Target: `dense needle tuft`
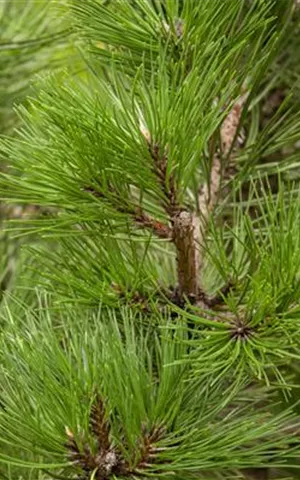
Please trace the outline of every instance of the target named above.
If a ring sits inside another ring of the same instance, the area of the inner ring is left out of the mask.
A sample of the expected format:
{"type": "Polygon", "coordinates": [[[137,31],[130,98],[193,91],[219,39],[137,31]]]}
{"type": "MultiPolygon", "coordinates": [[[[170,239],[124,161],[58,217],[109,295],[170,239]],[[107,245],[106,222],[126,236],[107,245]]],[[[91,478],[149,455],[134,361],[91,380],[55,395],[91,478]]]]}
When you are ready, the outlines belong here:
{"type": "Polygon", "coordinates": [[[40,0],[3,0],[0,4],[0,130],[10,135],[0,140],[1,172],[0,241],[0,477],[6,480],[112,480],[152,478],[156,480],[214,480],[297,479],[300,462],[299,409],[300,357],[300,87],[300,9],[297,0],[40,0]],[[16,109],[18,120],[11,110],[12,101],[25,99],[16,109]]]}

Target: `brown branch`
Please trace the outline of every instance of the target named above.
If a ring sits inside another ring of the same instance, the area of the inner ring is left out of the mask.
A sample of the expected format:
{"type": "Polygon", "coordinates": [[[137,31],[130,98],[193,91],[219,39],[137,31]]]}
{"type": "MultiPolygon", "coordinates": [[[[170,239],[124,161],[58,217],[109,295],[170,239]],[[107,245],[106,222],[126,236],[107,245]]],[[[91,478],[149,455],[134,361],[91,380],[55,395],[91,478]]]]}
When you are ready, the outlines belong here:
{"type": "MultiPolygon", "coordinates": [[[[226,171],[230,166],[230,154],[234,146],[242,111],[247,95],[243,94],[233,106],[224,120],[220,128],[221,144],[221,150],[213,154],[212,163],[208,182],[200,187],[198,197],[198,212],[194,213],[182,208],[178,203],[174,173],[168,176],[168,160],[166,148],[162,149],[157,143],[153,143],[150,133],[144,124],[140,122],[140,130],[145,140],[153,162],[153,169],[165,197],[164,207],[172,227],[172,239],[176,248],[176,252],[178,283],[178,293],[181,298],[187,297],[190,301],[196,299],[203,291],[199,281],[199,277],[203,267],[204,257],[204,245],[209,217],[218,200],[221,188],[222,177],[226,175],[226,171]],[[224,166],[224,159],[227,160],[224,166]]],[[[161,229],[153,225],[153,221],[143,218],[136,218],[137,222],[148,226],[158,233],[161,229]]],[[[169,227],[165,226],[166,232],[162,230],[164,237],[170,238],[169,227]]]]}
{"type": "Polygon", "coordinates": [[[172,232],[171,228],[167,225],[161,222],[154,219],[143,211],[140,207],[137,207],[135,211],[132,215],[135,222],[143,228],[147,229],[153,232],[158,237],[163,239],[167,239],[172,240],[172,232]]]}
{"type": "Polygon", "coordinates": [[[166,432],[165,427],[153,427],[149,433],[144,430],[141,441],[139,446],[140,454],[140,458],[135,468],[131,473],[135,475],[139,475],[143,469],[146,469],[154,466],[155,462],[155,457],[158,451],[156,445],[157,442],[163,438],[166,432]]]}
{"type": "Polygon", "coordinates": [[[90,415],[90,424],[91,432],[95,438],[97,447],[96,451],[92,450],[87,442],[82,442],[81,449],[71,430],[67,426],[65,430],[67,437],[66,447],[68,451],[68,456],[70,460],[89,476],[95,471],[95,480],[107,480],[111,475],[126,474],[127,464],[121,457],[120,452],[112,444],[109,437],[110,431],[109,424],[105,417],[104,404],[98,396],[95,403],[92,407],[90,415]]]}
{"type": "Polygon", "coordinates": [[[198,260],[197,245],[195,240],[197,231],[199,227],[197,218],[191,212],[183,211],[172,217],[173,231],[173,240],[176,247],[177,257],[177,269],[179,289],[179,296],[186,296],[191,302],[198,296],[198,260]]]}
{"type": "Polygon", "coordinates": [[[166,429],[161,426],[155,426],[149,431],[142,427],[142,433],[141,437],[137,443],[137,456],[134,461],[135,466],[131,466],[125,458],[121,451],[113,444],[110,438],[110,429],[109,422],[106,418],[104,404],[100,397],[98,397],[91,409],[90,418],[90,431],[95,438],[96,442],[96,448],[91,449],[87,442],[83,442],[79,445],[72,431],[67,426],[65,429],[67,440],[65,445],[68,451],[68,456],[74,465],[77,465],[86,476],[81,478],[89,478],[94,471],[95,480],[107,480],[113,476],[123,478],[129,476],[144,476],[144,470],[155,465],[157,452],[163,449],[157,449],[156,444],[166,434],[166,429]]]}
{"type": "Polygon", "coordinates": [[[197,255],[195,237],[196,231],[198,227],[198,220],[188,211],[180,206],[178,202],[174,174],[168,175],[167,171],[168,159],[166,149],[162,152],[158,144],[152,144],[150,133],[143,124],[140,125],[141,132],[147,143],[149,152],[153,161],[153,169],[165,198],[163,206],[169,218],[172,228],[172,239],[176,248],[177,272],[179,287],[179,295],[188,297],[191,300],[197,296],[198,285],[197,280],[198,272],[197,255]]]}
{"type": "Polygon", "coordinates": [[[90,427],[92,432],[97,439],[99,449],[104,450],[110,450],[110,437],[109,439],[110,431],[110,427],[108,422],[105,417],[105,410],[103,402],[101,398],[97,396],[96,400],[91,409],[90,418],[90,427]]]}
{"type": "Polygon", "coordinates": [[[177,201],[177,199],[174,174],[171,174],[168,179],[167,170],[168,158],[165,150],[161,155],[159,145],[157,144],[152,145],[151,142],[147,141],[149,151],[153,161],[154,167],[154,171],[157,177],[159,183],[164,194],[166,198],[166,201],[163,206],[164,206],[166,212],[171,219],[175,215],[180,211],[180,207],[177,201]]]}
{"type": "Polygon", "coordinates": [[[198,213],[192,213],[182,208],[178,203],[174,175],[167,176],[167,168],[168,160],[166,151],[162,152],[158,144],[153,144],[150,133],[142,122],[140,126],[140,130],[146,141],[153,163],[155,173],[166,199],[164,207],[171,223],[173,234],[172,238],[176,248],[177,259],[178,293],[181,298],[185,296],[190,300],[195,299],[201,292],[199,281],[199,275],[202,269],[204,260],[203,249],[209,217],[218,200],[221,187],[221,181],[224,174],[222,160],[224,156],[229,156],[235,139],[246,95],[243,95],[234,105],[223,122],[220,133],[221,137],[221,152],[214,153],[210,173],[209,181],[200,187],[198,198],[198,213]]]}
{"type": "MultiPolygon", "coordinates": [[[[112,206],[120,213],[126,214],[132,218],[136,225],[142,228],[149,230],[158,237],[164,239],[172,240],[172,232],[171,228],[167,225],[155,219],[146,213],[144,211],[140,206],[136,207],[124,204],[122,205],[117,203],[112,206]]],[[[85,186],[83,191],[90,193],[97,198],[106,198],[105,195],[90,186],[85,186]]]]}

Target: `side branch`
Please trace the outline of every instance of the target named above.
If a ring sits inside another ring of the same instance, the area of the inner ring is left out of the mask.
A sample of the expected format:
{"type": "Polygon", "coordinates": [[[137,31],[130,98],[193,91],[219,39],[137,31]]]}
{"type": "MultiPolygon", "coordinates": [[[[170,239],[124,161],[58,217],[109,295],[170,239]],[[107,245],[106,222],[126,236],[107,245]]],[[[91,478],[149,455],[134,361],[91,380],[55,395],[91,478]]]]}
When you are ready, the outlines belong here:
{"type": "MultiPolygon", "coordinates": [[[[135,211],[131,214],[134,221],[143,228],[150,230],[158,237],[163,239],[167,239],[172,240],[172,231],[169,226],[158,221],[153,218],[147,214],[138,206],[135,211]]],[[[123,212],[126,213],[128,212],[123,212]]]]}
{"type": "MultiPolygon", "coordinates": [[[[171,228],[167,225],[153,218],[145,212],[140,206],[136,207],[129,205],[116,203],[112,206],[120,213],[126,214],[131,217],[135,224],[141,228],[144,228],[149,230],[158,237],[164,239],[172,240],[172,232],[171,228]]],[[[106,198],[105,195],[100,192],[89,186],[85,186],[83,190],[89,193],[98,198],[106,198]]]]}
{"type": "Polygon", "coordinates": [[[177,193],[176,191],[174,175],[172,173],[168,179],[167,170],[168,157],[166,152],[160,154],[160,147],[156,144],[152,145],[148,141],[148,148],[154,164],[154,171],[166,199],[163,206],[170,219],[176,215],[177,215],[180,210],[180,207],[177,201],[177,193]]]}

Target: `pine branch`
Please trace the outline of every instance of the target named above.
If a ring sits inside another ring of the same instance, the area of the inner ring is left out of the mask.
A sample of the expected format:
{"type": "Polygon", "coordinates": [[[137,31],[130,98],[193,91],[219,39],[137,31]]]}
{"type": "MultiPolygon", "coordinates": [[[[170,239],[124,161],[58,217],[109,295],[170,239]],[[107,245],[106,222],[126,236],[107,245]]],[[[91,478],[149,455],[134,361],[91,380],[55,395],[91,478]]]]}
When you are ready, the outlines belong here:
{"type": "Polygon", "coordinates": [[[94,453],[86,442],[82,442],[83,444],[81,449],[79,445],[70,429],[66,426],[65,431],[68,439],[66,445],[69,457],[72,462],[77,465],[88,475],[96,471],[95,479],[100,480],[107,480],[111,475],[120,476],[132,476],[144,474],[145,469],[152,467],[155,462],[154,456],[157,451],[155,445],[163,437],[166,432],[165,427],[154,427],[148,432],[143,427],[141,440],[137,446],[139,459],[135,468],[131,468],[118,449],[112,443],[110,439],[110,426],[108,421],[105,416],[104,404],[99,395],[92,407],[90,415],[90,424],[91,432],[97,441],[97,451],[94,453]]]}
{"type": "Polygon", "coordinates": [[[195,302],[197,298],[203,300],[203,290],[199,281],[203,265],[203,250],[209,217],[218,200],[221,188],[222,179],[226,174],[230,164],[230,154],[234,146],[242,110],[247,94],[243,94],[233,106],[220,127],[221,151],[214,153],[208,182],[200,187],[198,197],[198,211],[194,214],[178,204],[174,174],[167,175],[168,160],[166,148],[162,154],[159,144],[152,144],[151,134],[141,121],[140,130],[146,141],[154,166],[154,170],[165,197],[164,207],[172,227],[172,239],[176,248],[177,270],[179,289],[178,293],[180,297],[186,296],[191,302],[195,302]]]}
{"type": "Polygon", "coordinates": [[[199,219],[189,211],[182,211],[172,218],[173,228],[173,237],[177,255],[177,269],[179,289],[179,296],[187,296],[190,301],[194,301],[197,297],[199,289],[198,281],[199,269],[199,257],[197,249],[197,233],[199,230],[199,219]]]}
{"type": "Polygon", "coordinates": [[[141,130],[147,140],[148,148],[154,164],[154,170],[163,193],[165,195],[166,201],[163,206],[164,206],[166,212],[171,219],[180,211],[180,207],[177,201],[177,194],[175,184],[175,179],[172,172],[168,179],[167,170],[168,158],[166,150],[162,155],[160,152],[160,147],[157,143],[152,146],[151,142],[151,138],[149,132],[146,132],[145,128],[142,128],[141,130]]]}
{"type": "Polygon", "coordinates": [[[110,431],[110,427],[105,417],[105,413],[104,404],[101,398],[97,397],[92,407],[90,417],[90,422],[91,430],[97,439],[99,448],[104,451],[110,449],[110,441],[109,437],[110,431]]]}
{"type": "Polygon", "coordinates": [[[98,397],[91,410],[90,417],[90,423],[91,431],[97,441],[97,451],[94,453],[88,444],[84,441],[82,449],[78,444],[73,434],[70,429],[66,427],[66,434],[68,438],[66,446],[69,453],[69,457],[73,463],[77,465],[90,476],[95,471],[95,479],[100,480],[104,480],[109,479],[110,475],[124,473],[125,475],[125,463],[121,458],[120,454],[112,444],[109,437],[110,431],[110,427],[108,422],[105,417],[104,406],[103,401],[98,397]]]}
{"type": "MultiPolygon", "coordinates": [[[[267,478],[271,469],[288,465],[297,469],[300,449],[297,412],[290,400],[280,402],[277,389],[284,383],[291,392],[295,383],[290,364],[299,360],[299,325],[300,265],[299,202],[286,201],[286,191],[271,205],[266,189],[259,192],[255,219],[244,214],[244,201],[230,212],[233,221],[223,229],[211,222],[208,248],[209,221],[237,167],[236,140],[246,97],[239,86],[247,77],[254,81],[250,91],[254,107],[245,125],[250,125],[247,146],[238,159],[266,156],[295,140],[299,132],[299,115],[281,130],[281,107],[271,129],[261,127],[256,86],[265,90],[264,75],[282,26],[275,27],[276,13],[290,8],[277,6],[276,2],[153,1],[135,0],[110,2],[99,0],[73,0],[76,24],[100,53],[91,69],[100,78],[92,95],[93,84],[72,86],[58,79],[23,116],[28,125],[21,133],[19,142],[4,142],[16,173],[5,185],[12,202],[52,206],[59,212],[58,219],[36,224],[43,236],[50,227],[61,243],[57,252],[45,254],[44,270],[51,261],[55,272],[48,278],[55,287],[54,301],[59,297],[60,284],[69,290],[61,315],[42,301],[40,310],[4,313],[5,326],[1,351],[1,371],[0,462],[43,469],[46,464],[63,476],[86,480],[153,478],[217,478],[267,478]],[[174,277],[174,250],[176,254],[178,284],[166,298],[178,304],[169,309],[157,298],[174,277]],[[128,234],[128,228],[148,231],[165,241],[159,245],[128,234]],[[265,389],[254,385],[245,393],[241,385],[249,376],[267,384],[265,389]],[[204,278],[211,289],[232,278],[217,296],[209,296],[204,289],[204,278]],[[101,310],[74,308],[79,301],[93,307],[101,302],[101,310]],[[139,114],[146,119],[149,130],[136,124],[139,114]],[[105,393],[105,401],[94,393],[95,384],[105,393]],[[66,429],[64,439],[61,434],[65,422],[75,430],[66,429]],[[204,153],[211,138],[209,162],[204,153]],[[229,100],[241,95],[229,111],[229,100]],[[212,261],[204,270],[204,254],[212,261]],[[205,179],[199,189],[199,174],[205,179]],[[185,205],[194,200],[195,208],[185,205]],[[108,71],[102,76],[103,64],[108,71]]],[[[253,171],[254,160],[240,170],[238,180],[248,181],[253,171]]],[[[22,213],[31,221],[35,215],[29,208],[22,213]]]]}
{"type": "Polygon", "coordinates": [[[155,444],[165,436],[166,430],[163,426],[158,427],[153,427],[148,433],[144,428],[143,434],[139,448],[140,448],[140,458],[137,465],[131,473],[134,475],[138,475],[142,473],[144,474],[143,470],[153,466],[155,463],[155,456],[158,451],[155,444]]]}
{"type": "MultiPolygon", "coordinates": [[[[234,146],[242,110],[247,94],[243,94],[233,106],[223,123],[220,130],[222,150],[214,154],[210,174],[209,182],[200,187],[198,198],[198,210],[196,214],[183,209],[176,203],[176,193],[174,188],[174,180],[170,182],[173,188],[167,192],[169,202],[166,210],[169,214],[173,232],[173,241],[176,247],[177,257],[177,268],[179,288],[177,296],[181,297],[186,296],[192,303],[196,300],[208,307],[212,307],[220,303],[222,295],[214,298],[209,298],[204,291],[199,280],[203,266],[203,253],[208,220],[211,213],[218,200],[223,179],[230,167],[230,154],[234,146]]],[[[165,189],[165,180],[166,160],[164,157],[158,170],[160,179],[165,189]]],[[[147,141],[150,142],[150,135],[144,128],[142,131],[147,141]]],[[[229,284],[225,289],[227,293],[233,285],[229,284]]],[[[156,166],[158,156],[153,156],[156,166]]]]}
{"type": "Polygon", "coordinates": [[[80,448],[76,440],[72,431],[66,426],[65,431],[68,439],[66,445],[68,452],[69,457],[71,461],[81,467],[85,472],[93,471],[97,466],[95,459],[91,451],[90,447],[85,443],[83,447],[83,452],[80,448]]]}
{"type": "Polygon", "coordinates": [[[198,273],[197,256],[195,238],[195,232],[198,228],[197,219],[193,217],[192,213],[182,208],[178,202],[174,175],[172,172],[169,176],[167,171],[168,161],[166,149],[162,155],[160,152],[160,146],[156,144],[152,145],[152,140],[149,132],[142,123],[140,129],[147,143],[148,147],[154,166],[154,171],[166,200],[163,206],[169,218],[169,222],[172,227],[172,240],[176,248],[177,270],[179,289],[180,296],[186,296],[192,301],[196,298],[198,290],[198,284],[197,279],[198,273]]]}
{"type": "MultiPolygon", "coordinates": [[[[131,205],[127,205],[124,200],[122,205],[118,202],[112,204],[116,211],[120,213],[129,215],[138,228],[143,228],[149,230],[159,238],[164,239],[172,239],[172,234],[171,229],[165,224],[153,218],[145,212],[141,206],[135,207],[131,205]]],[[[85,191],[90,193],[94,196],[98,198],[105,198],[105,195],[98,191],[92,187],[86,186],[84,189],[85,191]]]]}

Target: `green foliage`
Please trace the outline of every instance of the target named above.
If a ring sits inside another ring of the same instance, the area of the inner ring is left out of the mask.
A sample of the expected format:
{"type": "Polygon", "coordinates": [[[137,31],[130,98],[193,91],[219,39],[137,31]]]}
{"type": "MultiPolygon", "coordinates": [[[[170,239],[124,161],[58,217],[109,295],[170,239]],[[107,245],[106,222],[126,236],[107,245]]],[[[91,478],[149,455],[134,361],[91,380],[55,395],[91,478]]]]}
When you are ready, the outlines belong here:
{"type": "MultiPolygon", "coordinates": [[[[245,80],[252,95],[255,93],[257,80],[265,70],[277,42],[277,33],[272,35],[270,4],[261,4],[244,18],[247,29],[242,31],[237,19],[243,17],[243,11],[234,1],[231,8],[222,4],[213,16],[215,8],[212,2],[200,2],[194,4],[187,2],[182,13],[187,31],[196,14],[198,19],[190,37],[180,39],[185,44],[176,63],[169,62],[165,35],[155,36],[157,45],[149,74],[143,62],[132,80],[128,74],[117,72],[115,54],[111,59],[109,74],[114,79],[109,84],[103,77],[91,79],[88,84],[52,79],[45,85],[38,99],[31,102],[29,110],[21,109],[20,113],[26,124],[18,142],[7,140],[2,148],[9,157],[15,171],[19,171],[21,176],[5,176],[5,197],[15,202],[34,204],[60,209],[57,217],[45,215],[35,226],[38,231],[52,231],[57,235],[63,235],[67,244],[66,253],[70,249],[81,257],[80,250],[96,252],[92,255],[102,273],[96,273],[99,283],[105,271],[113,269],[113,274],[108,276],[108,283],[121,281],[121,288],[125,281],[116,276],[112,258],[125,258],[126,265],[135,265],[137,257],[139,265],[152,249],[148,247],[149,237],[134,220],[135,209],[142,207],[147,213],[162,221],[167,220],[162,205],[167,201],[153,170],[153,160],[140,128],[142,123],[155,143],[168,146],[167,178],[174,177],[178,202],[184,205],[195,205],[198,186],[209,174],[210,153],[208,149],[210,140],[217,137],[221,123],[245,80]],[[207,17],[220,26],[206,35],[207,17]],[[147,247],[136,247],[132,242],[137,239],[146,241],[147,247]],[[130,237],[129,248],[119,239],[130,237]],[[113,249],[107,262],[105,258],[109,248],[113,249]],[[262,53],[258,63],[256,54],[258,50],[262,53]],[[229,103],[224,112],[220,107],[229,103]],[[241,46],[247,44],[247,53],[241,46]],[[84,236],[93,237],[85,241],[84,236]],[[215,49],[216,55],[209,54],[215,49]]],[[[160,22],[164,21],[148,2],[140,2],[141,11],[128,2],[121,2],[118,14],[97,2],[75,3],[74,9],[80,19],[84,14],[81,32],[89,37],[94,31],[99,32],[98,39],[115,46],[116,28],[124,28],[123,22],[131,14],[131,22],[136,22],[136,15],[145,16],[144,9],[151,9],[153,18],[160,22]],[[115,15],[123,19],[110,28],[106,16],[115,15]]],[[[251,140],[251,144],[236,161],[240,166],[240,181],[249,179],[254,167],[263,157],[292,142],[297,131],[299,114],[294,118],[283,123],[268,126],[251,140]],[[268,139],[269,149],[267,150],[267,135],[274,131],[273,137],[268,139]]],[[[142,278],[153,278],[153,267],[144,273],[142,265],[138,272],[142,278]]],[[[146,54],[137,40],[140,65],[146,54]]],[[[79,283],[77,272],[73,280],[69,278],[65,284],[79,283]]],[[[133,51],[126,44],[123,50],[129,55],[133,51]]],[[[131,272],[132,283],[136,287],[135,274],[131,272]]],[[[77,269],[81,263],[79,258],[74,262],[77,269]]],[[[166,255],[171,248],[163,246],[166,255]]],[[[109,49],[100,49],[105,56],[109,49]]],[[[155,263],[148,254],[148,263],[155,263]]],[[[99,285],[99,293],[103,291],[103,285],[99,285]]]]}
{"type": "MultiPolygon", "coordinates": [[[[44,76],[50,71],[58,71],[65,68],[73,62],[72,71],[78,64],[78,56],[70,42],[70,32],[66,18],[58,14],[59,10],[55,2],[42,0],[2,0],[0,6],[0,132],[11,135],[18,122],[18,117],[14,109],[15,105],[23,101],[29,93],[33,93],[32,85],[36,80],[37,76],[44,76]]],[[[0,266],[1,294],[12,287],[13,283],[16,279],[16,272],[19,271],[20,259],[19,247],[21,242],[14,239],[6,232],[6,219],[28,216],[26,210],[19,205],[11,208],[1,205],[0,209],[1,221],[1,261],[0,266]]],[[[7,164],[7,156],[1,156],[1,170],[5,171],[7,164]]]]}
{"type": "MultiPolygon", "coordinates": [[[[18,238],[40,238],[40,243],[27,249],[24,258],[31,259],[35,276],[25,275],[23,289],[31,299],[34,286],[52,293],[50,298],[39,296],[39,304],[30,308],[19,292],[2,310],[0,418],[0,461],[4,466],[4,478],[100,480],[130,477],[222,479],[256,477],[262,468],[275,478],[299,477],[299,335],[300,253],[299,138],[300,122],[298,68],[291,53],[298,46],[299,12],[293,1],[141,0],[116,1],[74,0],[68,3],[68,20],[87,67],[87,75],[53,74],[40,81],[33,96],[17,109],[21,126],[14,136],[1,140],[1,154],[11,166],[1,174],[1,197],[10,204],[36,208],[39,214],[11,222],[10,229],[18,238]],[[279,105],[269,105],[273,89],[286,92],[279,105]],[[194,267],[196,289],[188,290],[194,267]]],[[[46,43],[34,40],[25,44],[23,65],[31,66],[33,49],[39,69],[51,59],[62,61],[56,49],[62,37],[49,34],[46,43]]],[[[10,54],[20,45],[1,46],[9,72],[19,57],[10,54]]],[[[26,68],[21,81],[28,81],[26,68]]]]}
{"type": "Polygon", "coordinates": [[[183,474],[193,477],[193,472],[221,471],[227,468],[274,465],[288,465],[295,454],[289,444],[294,441],[293,434],[289,434],[290,425],[294,422],[291,410],[279,415],[272,407],[276,399],[269,398],[263,390],[249,387],[239,394],[227,381],[211,382],[200,374],[193,381],[189,381],[190,367],[179,362],[188,352],[182,320],[161,323],[161,329],[143,328],[137,334],[135,326],[141,322],[129,309],[111,311],[103,308],[94,316],[82,316],[73,309],[61,315],[50,314],[46,306],[35,314],[25,310],[22,319],[13,318],[8,309],[7,318],[8,325],[2,343],[2,357],[3,365],[1,402],[7,406],[0,416],[1,442],[11,447],[12,454],[1,453],[2,461],[27,467],[34,467],[65,472],[61,478],[72,478],[72,468],[67,460],[67,431],[72,431],[79,445],[89,444],[92,452],[94,448],[90,414],[93,404],[99,396],[103,399],[110,426],[110,438],[115,449],[119,451],[131,471],[139,472],[141,458],[138,446],[142,444],[144,434],[159,426],[162,430],[161,438],[156,441],[153,455],[148,458],[144,473],[166,478],[171,474],[181,479],[183,474]],[[35,454],[31,460],[26,460],[26,452],[35,454]],[[20,333],[20,320],[24,326],[20,333]]]}
{"type": "Polygon", "coordinates": [[[0,56],[1,71],[0,76],[0,127],[2,132],[11,132],[16,120],[13,110],[14,103],[24,99],[29,90],[34,75],[47,69],[62,66],[62,60],[65,65],[66,56],[62,49],[67,49],[67,31],[62,19],[55,18],[54,13],[50,14],[53,8],[53,1],[35,0],[2,0],[0,6],[0,23],[1,27],[0,56]],[[52,21],[48,20],[52,17],[52,21]]]}

